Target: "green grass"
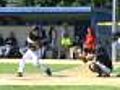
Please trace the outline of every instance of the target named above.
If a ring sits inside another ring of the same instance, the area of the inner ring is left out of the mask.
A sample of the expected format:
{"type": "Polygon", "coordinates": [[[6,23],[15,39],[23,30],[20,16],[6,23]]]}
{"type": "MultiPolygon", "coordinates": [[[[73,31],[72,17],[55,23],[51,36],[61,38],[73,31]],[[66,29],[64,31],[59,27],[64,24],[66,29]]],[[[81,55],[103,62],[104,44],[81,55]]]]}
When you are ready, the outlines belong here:
{"type": "Polygon", "coordinates": [[[0,90],[120,90],[120,88],[116,87],[108,86],[0,86],[0,90]]]}
{"type": "MultiPolygon", "coordinates": [[[[0,63],[0,73],[16,73],[18,68],[18,64],[13,64],[9,63],[9,64],[2,63],[1,65],[0,63]]],[[[53,72],[57,72],[63,70],[72,68],[78,66],[77,64],[67,64],[69,65],[63,64],[52,64],[48,66],[52,69],[53,72]]],[[[39,72],[40,69],[39,69],[31,64],[26,64],[25,71],[25,72],[30,73],[34,73],[37,72],[35,73],[39,72]]]]}
{"type": "MultiPolygon", "coordinates": [[[[2,85],[4,86],[0,86],[0,90],[120,90],[120,89],[119,87],[107,86],[89,86],[85,85],[73,86],[17,86],[11,85],[13,86],[2,85]]],[[[4,74],[9,73],[16,73],[18,68],[18,64],[6,64],[2,63],[2,65],[0,62],[0,73],[6,73],[4,74]]],[[[69,65],[63,64],[53,64],[49,65],[52,69],[55,73],[56,72],[67,69],[73,68],[78,66],[78,64],[67,64],[69,65]]],[[[31,64],[26,64],[26,72],[29,73],[33,73],[38,72],[38,69],[31,64]]],[[[119,73],[120,71],[120,67],[116,68],[113,72],[115,73],[119,73]]]]}
{"type": "MultiPolygon", "coordinates": [[[[0,73],[16,73],[18,68],[18,64],[8,63],[0,63],[0,73]]],[[[52,70],[54,72],[58,72],[62,70],[69,69],[79,66],[79,64],[50,64],[52,65],[48,65],[52,70]]],[[[30,73],[36,73],[40,71],[41,70],[31,64],[26,64],[25,71],[25,72],[30,73]]],[[[117,67],[117,68],[113,70],[113,73],[120,73],[120,67],[117,67]]]]}
{"type": "Polygon", "coordinates": [[[120,67],[118,67],[112,71],[115,73],[120,73],[120,67]]]}

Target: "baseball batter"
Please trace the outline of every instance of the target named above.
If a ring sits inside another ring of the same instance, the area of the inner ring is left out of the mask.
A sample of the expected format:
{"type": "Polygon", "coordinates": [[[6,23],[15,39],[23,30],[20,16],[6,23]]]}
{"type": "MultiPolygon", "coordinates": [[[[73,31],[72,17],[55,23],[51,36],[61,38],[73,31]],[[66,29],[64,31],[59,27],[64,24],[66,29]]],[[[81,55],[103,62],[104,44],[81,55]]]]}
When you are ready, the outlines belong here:
{"type": "Polygon", "coordinates": [[[32,60],[32,63],[37,67],[41,69],[46,72],[47,75],[50,76],[52,75],[51,69],[46,65],[40,63],[43,61],[41,60],[44,54],[45,47],[42,45],[42,41],[40,36],[39,38],[39,28],[38,27],[34,27],[29,33],[28,38],[27,36],[28,50],[24,54],[22,58],[19,63],[18,74],[19,77],[22,77],[23,75],[24,70],[25,66],[26,60],[32,60]]]}

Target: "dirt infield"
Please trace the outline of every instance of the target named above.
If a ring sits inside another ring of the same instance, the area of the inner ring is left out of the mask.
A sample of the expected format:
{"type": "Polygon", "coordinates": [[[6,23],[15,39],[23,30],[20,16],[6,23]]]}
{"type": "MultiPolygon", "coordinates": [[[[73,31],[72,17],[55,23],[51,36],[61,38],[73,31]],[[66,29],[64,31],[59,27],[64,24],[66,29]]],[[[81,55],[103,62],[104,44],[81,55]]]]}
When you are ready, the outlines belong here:
{"type": "Polygon", "coordinates": [[[120,86],[120,78],[118,78],[113,76],[108,78],[102,78],[96,77],[96,75],[90,71],[89,70],[87,66],[88,65],[84,65],[81,67],[77,67],[72,69],[66,70],[59,72],[53,73],[53,76],[51,77],[45,76],[47,75],[42,75],[38,73],[34,74],[27,74],[25,73],[24,77],[17,77],[16,74],[1,74],[0,77],[0,85],[107,85],[120,87],[119,84],[120,86]]]}

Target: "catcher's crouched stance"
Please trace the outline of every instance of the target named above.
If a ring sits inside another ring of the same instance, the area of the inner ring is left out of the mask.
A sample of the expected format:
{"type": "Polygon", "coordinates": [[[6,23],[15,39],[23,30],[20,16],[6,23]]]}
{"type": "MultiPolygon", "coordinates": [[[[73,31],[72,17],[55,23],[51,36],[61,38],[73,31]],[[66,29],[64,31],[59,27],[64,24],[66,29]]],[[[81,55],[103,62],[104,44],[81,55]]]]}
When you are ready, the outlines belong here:
{"type": "Polygon", "coordinates": [[[93,72],[94,72],[98,73],[98,77],[110,77],[111,71],[112,73],[113,65],[112,67],[112,62],[108,54],[104,48],[102,47],[101,47],[97,49],[95,54],[89,54],[85,56],[81,54],[80,56],[79,54],[79,58],[85,63],[87,63],[89,61],[90,62],[89,67],[89,69],[93,72]]]}
{"type": "Polygon", "coordinates": [[[41,41],[42,41],[41,37],[39,37],[39,29],[40,28],[36,27],[30,31],[28,37],[27,36],[28,49],[24,54],[21,60],[20,61],[18,71],[18,76],[21,77],[23,76],[23,74],[25,66],[26,60],[32,60],[34,65],[38,67],[40,69],[46,72],[47,75],[50,76],[52,75],[52,73],[49,67],[48,66],[41,63],[42,62],[42,58],[44,53],[44,46],[43,46],[41,41]]]}

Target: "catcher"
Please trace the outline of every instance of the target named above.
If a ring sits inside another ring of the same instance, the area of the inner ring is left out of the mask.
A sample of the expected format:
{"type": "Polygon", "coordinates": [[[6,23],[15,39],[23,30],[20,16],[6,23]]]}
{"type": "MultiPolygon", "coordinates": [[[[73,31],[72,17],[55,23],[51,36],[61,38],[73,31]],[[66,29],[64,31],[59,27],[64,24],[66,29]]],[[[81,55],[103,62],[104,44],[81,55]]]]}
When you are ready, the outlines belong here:
{"type": "Polygon", "coordinates": [[[95,61],[92,62],[89,66],[90,70],[94,72],[97,72],[99,77],[110,77],[110,75],[112,71],[113,68],[112,61],[109,56],[105,48],[104,47],[100,47],[96,50],[96,54],[95,59],[96,57],[95,61]]]}
{"type": "Polygon", "coordinates": [[[96,72],[98,75],[98,77],[110,77],[110,75],[112,71],[113,68],[112,61],[109,56],[107,52],[103,47],[99,47],[96,51],[96,53],[94,54],[89,55],[85,56],[83,55],[85,54],[79,54],[80,56],[79,55],[80,61],[81,59],[84,63],[91,62],[89,64],[89,68],[92,72],[96,72]]]}

